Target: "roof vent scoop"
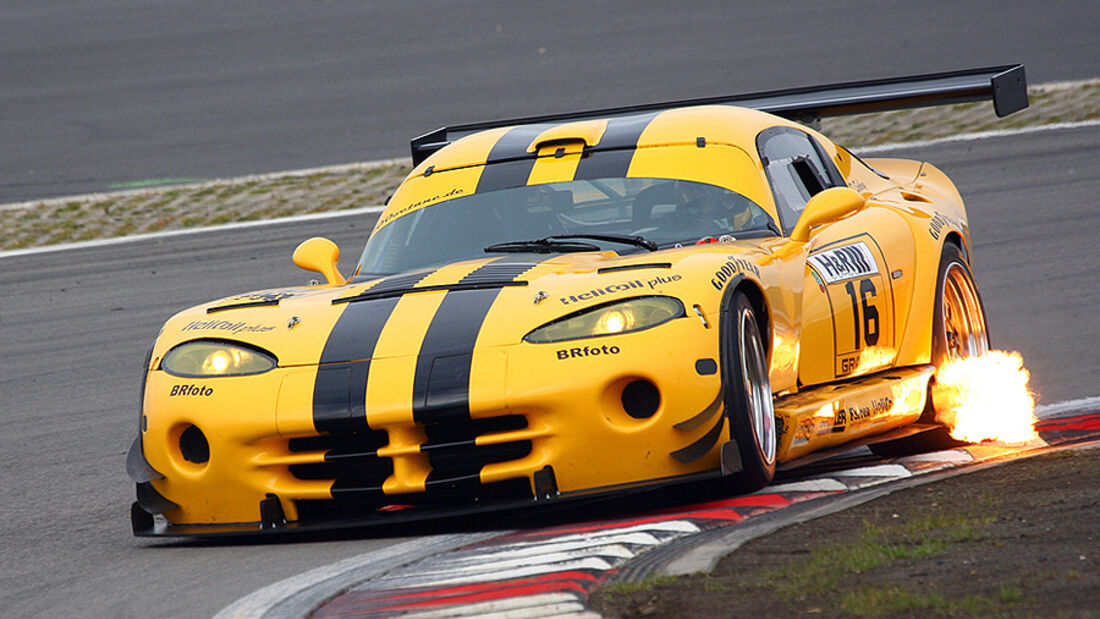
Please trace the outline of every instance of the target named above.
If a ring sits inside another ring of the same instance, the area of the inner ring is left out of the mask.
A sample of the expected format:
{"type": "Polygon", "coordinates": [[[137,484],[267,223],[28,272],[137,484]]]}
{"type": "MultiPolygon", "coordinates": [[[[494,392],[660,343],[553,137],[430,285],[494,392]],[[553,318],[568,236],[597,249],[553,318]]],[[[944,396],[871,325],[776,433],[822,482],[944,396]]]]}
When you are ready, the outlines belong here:
{"type": "Polygon", "coordinates": [[[572,154],[597,145],[605,132],[607,125],[607,120],[597,120],[569,123],[551,127],[537,136],[526,149],[527,153],[552,154],[563,147],[566,154],[572,154]]]}

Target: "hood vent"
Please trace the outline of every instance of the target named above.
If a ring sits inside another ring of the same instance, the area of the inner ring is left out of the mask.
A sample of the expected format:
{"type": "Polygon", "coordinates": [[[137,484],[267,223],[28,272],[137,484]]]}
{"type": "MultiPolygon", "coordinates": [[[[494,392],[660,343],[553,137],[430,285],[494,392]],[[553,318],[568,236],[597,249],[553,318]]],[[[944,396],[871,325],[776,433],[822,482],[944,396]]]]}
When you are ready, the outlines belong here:
{"type": "Polygon", "coordinates": [[[672,264],[667,262],[660,263],[642,263],[599,268],[596,273],[601,274],[634,270],[651,269],[668,269],[672,267],[672,264]]]}

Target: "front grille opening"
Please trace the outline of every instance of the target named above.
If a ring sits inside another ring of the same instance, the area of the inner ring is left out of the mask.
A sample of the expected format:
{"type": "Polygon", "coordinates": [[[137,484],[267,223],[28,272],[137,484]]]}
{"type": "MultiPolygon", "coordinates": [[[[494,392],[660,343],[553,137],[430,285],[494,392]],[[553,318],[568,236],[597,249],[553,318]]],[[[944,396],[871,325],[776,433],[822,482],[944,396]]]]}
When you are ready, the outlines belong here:
{"type": "Polygon", "coordinates": [[[428,458],[431,469],[423,493],[387,495],[382,492],[382,484],[393,472],[392,459],[378,457],[377,450],[389,443],[384,430],[291,439],[288,446],[292,452],[324,451],[324,462],[295,465],[289,467],[292,474],[299,479],[333,480],[331,500],[296,500],[300,522],[308,524],[352,519],[363,521],[398,521],[416,511],[431,508],[434,512],[445,513],[452,509],[467,509],[483,502],[506,503],[529,501],[534,498],[530,479],[523,477],[486,484],[480,482],[480,470],[488,464],[517,460],[531,454],[533,443],[527,440],[480,446],[476,444],[478,437],[525,429],[529,426],[526,417],[517,415],[443,422],[424,426],[426,438],[420,449],[428,458]]]}
{"type": "Polygon", "coordinates": [[[661,399],[659,390],[654,384],[646,380],[635,380],[627,385],[624,389],[621,398],[623,409],[630,417],[637,419],[646,419],[653,416],[660,407],[661,399]]]}
{"type": "Polygon", "coordinates": [[[529,480],[525,477],[486,484],[447,482],[429,487],[426,493],[399,495],[384,495],[380,492],[372,495],[335,493],[335,498],[327,500],[295,500],[300,524],[329,523],[344,520],[355,520],[367,523],[372,522],[400,521],[430,510],[442,517],[450,510],[459,511],[487,503],[499,504],[515,504],[533,500],[534,496],[529,480]]]}
{"type": "Polygon", "coordinates": [[[500,433],[528,428],[527,418],[521,415],[507,415],[480,419],[471,419],[459,421],[428,425],[426,429],[430,443],[438,442],[442,443],[466,440],[471,440],[481,435],[500,433]]]}
{"type": "Polygon", "coordinates": [[[481,419],[473,419],[428,425],[424,428],[428,439],[421,448],[428,456],[432,472],[430,479],[448,479],[477,476],[484,465],[520,459],[531,453],[532,445],[528,440],[481,446],[476,444],[476,437],[524,429],[527,427],[527,419],[519,414],[481,419]]]}
{"type": "Polygon", "coordinates": [[[207,440],[202,432],[197,426],[191,425],[183,431],[180,437],[179,442],[180,453],[186,461],[196,464],[203,464],[209,461],[210,453],[209,445],[207,440]]]}
{"type": "Polygon", "coordinates": [[[427,451],[433,472],[444,472],[448,475],[458,477],[479,474],[482,467],[489,464],[521,459],[531,453],[532,445],[530,441],[519,441],[509,443],[481,446],[458,444],[437,447],[427,451]]]}
{"type": "Polygon", "coordinates": [[[296,478],[304,480],[334,480],[334,487],[355,487],[380,488],[385,479],[394,473],[391,459],[377,457],[377,450],[388,443],[388,437],[385,431],[368,431],[334,435],[327,435],[290,439],[288,446],[291,452],[324,451],[324,462],[290,465],[289,470],[296,478]]]}

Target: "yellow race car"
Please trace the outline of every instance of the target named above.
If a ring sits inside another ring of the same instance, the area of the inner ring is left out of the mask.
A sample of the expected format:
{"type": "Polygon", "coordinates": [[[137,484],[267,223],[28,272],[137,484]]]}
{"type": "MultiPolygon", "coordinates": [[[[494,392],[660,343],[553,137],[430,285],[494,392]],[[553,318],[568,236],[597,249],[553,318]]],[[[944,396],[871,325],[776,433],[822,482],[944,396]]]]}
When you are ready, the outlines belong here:
{"type": "Polygon", "coordinates": [[[338,248],[327,239],[308,239],[295,250],[294,262],[324,279],[314,285],[267,290],[205,303],[169,318],[152,349],[144,379],[140,428],[126,466],[138,489],[131,516],[135,535],[208,535],[396,521],[500,506],[536,504],[724,475],[732,492],[752,491],[768,484],[776,469],[857,444],[932,443],[931,379],[942,361],[981,353],[989,347],[982,304],[969,267],[970,237],[964,205],[952,181],[929,163],[896,159],[862,160],[805,124],[823,116],[990,99],[1002,117],[1028,105],[1022,65],[630,107],[444,128],[412,141],[415,168],[387,203],[350,278],[338,272],[338,248]]]}

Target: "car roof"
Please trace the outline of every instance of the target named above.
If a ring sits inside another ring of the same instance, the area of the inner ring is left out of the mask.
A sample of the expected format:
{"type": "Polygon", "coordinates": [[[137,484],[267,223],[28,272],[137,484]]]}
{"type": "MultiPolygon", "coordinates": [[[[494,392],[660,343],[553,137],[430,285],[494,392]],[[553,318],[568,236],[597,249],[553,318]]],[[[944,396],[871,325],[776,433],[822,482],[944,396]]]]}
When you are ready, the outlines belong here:
{"type": "Polygon", "coordinates": [[[572,143],[589,152],[694,144],[701,146],[708,144],[724,144],[741,148],[758,162],[755,143],[756,136],[765,129],[777,126],[797,127],[814,135],[832,152],[831,144],[815,131],[786,119],[760,111],[728,105],[706,105],[596,119],[502,127],[485,130],[463,137],[433,153],[416,168],[411,176],[458,168],[529,158],[554,152],[557,148],[569,148],[572,143]]]}

